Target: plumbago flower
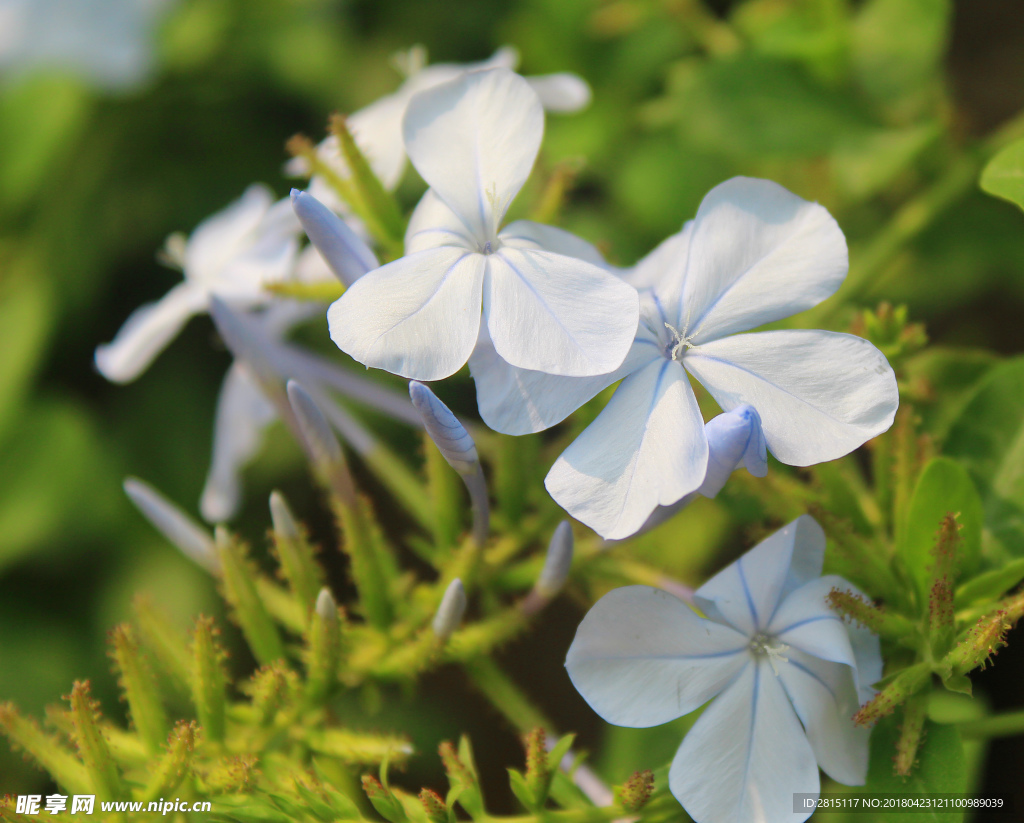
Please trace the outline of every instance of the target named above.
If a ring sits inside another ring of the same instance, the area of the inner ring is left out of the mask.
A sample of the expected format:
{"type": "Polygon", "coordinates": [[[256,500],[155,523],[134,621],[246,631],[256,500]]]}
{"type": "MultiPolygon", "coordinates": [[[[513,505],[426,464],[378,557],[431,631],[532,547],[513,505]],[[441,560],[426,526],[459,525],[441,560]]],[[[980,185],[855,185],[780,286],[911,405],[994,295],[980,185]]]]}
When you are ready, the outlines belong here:
{"type": "Polygon", "coordinates": [[[700,381],[726,412],[746,403],[757,410],[768,449],[783,463],[804,466],[839,458],[890,427],[899,402],[895,376],[884,356],[867,341],[847,334],[809,329],[737,334],[812,307],[838,289],[848,269],[844,235],[823,206],[805,201],[771,181],[736,177],[714,188],[704,199],[693,222],[661,244],[628,275],[641,291],[642,317],[633,346],[619,370],[605,376],[574,381],[516,371],[487,360],[486,350],[471,361],[483,419],[497,430],[517,435],[551,426],[616,380],[623,380],[605,410],[555,462],[544,483],[554,499],[570,513],[606,538],[618,539],[634,533],[658,505],[670,505],[701,485],[705,475],[709,451],[702,418],[687,375],[700,381]]]}
{"type": "Polygon", "coordinates": [[[614,590],[600,600],[583,619],[565,661],[572,682],[593,709],[608,722],[621,726],[652,727],[688,714],[715,697],[687,734],[674,759],[668,776],[671,791],[697,823],[735,823],[804,820],[811,814],[793,812],[793,793],[819,793],[819,767],[840,783],[860,786],[866,779],[869,731],[851,720],[859,705],[869,699],[882,670],[878,639],[864,629],[847,627],[826,605],[826,595],[834,588],[856,590],[839,576],[820,577],[826,538],[817,522],[806,514],[768,538],[699,588],[693,598],[703,617],[682,601],[661,590],[639,585],[614,590]]]}
{"type": "Polygon", "coordinates": [[[329,309],[330,334],[339,347],[360,362],[420,381],[449,377],[467,361],[481,331],[481,306],[490,338],[499,357],[520,368],[567,375],[600,375],[618,368],[630,347],[638,323],[638,296],[632,287],[591,262],[545,250],[541,235],[558,231],[520,220],[498,231],[511,201],[525,183],[539,148],[543,130],[543,111],[538,97],[524,79],[503,68],[467,73],[415,96],[407,106],[403,134],[409,158],[431,188],[413,215],[405,256],[362,277],[329,309]]]}
{"type": "MultiPolygon", "coordinates": [[[[427,67],[424,49],[418,47],[396,56],[396,62],[407,77],[399,89],[347,117],[346,121],[355,141],[384,187],[392,190],[397,186],[405,170],[407,157],[403,137],[402,121],[409,103],[415,94],[452,80],[467,72],[498,68],[514,70],[520,61],[517,51],[510,47],[503,47],[485,61],[469,64],[434,64],[427,67]]],[[[590,102],[591,94],[589,87],[583,79],[569,72],[525,78],[538,95],[544,108],[552,112],[571,113],[583,108],[590,102]]],[[[342,178],[350,177],[350,173],[342,154],[337,137],[329,136],[317,148],[318,158],[342,178]]],[[[310,180],[310,193],[335,211],[345,212],[347,208],[332,187],[318,174],[310,180]]],[[[309,172],[308,165],[304,158],[294,158],[286,168],[288,173],[298,176],[309,172]]]]}
{"type": "Polygon", "coordinates": [[[208,310],[211,296],[216,295],[236,306],[258,306],[270,301],[271,295],[262,288],[266,282],[285,279],[294,268],[298,246],[298,224],[287,199],[275,202],[271,191],[261,184],[248,187],[240,199],[202,222],[186,241],[179,235],[172,235],[167,244],[166,258],[183,272],[184,280],[157,302],[144,305],[131,314],[111,343],[97,347],[94,360],[98,369],[108,380],[120,383],[130,382],[140,375],[177,334],[191,317],[208,310]]]}

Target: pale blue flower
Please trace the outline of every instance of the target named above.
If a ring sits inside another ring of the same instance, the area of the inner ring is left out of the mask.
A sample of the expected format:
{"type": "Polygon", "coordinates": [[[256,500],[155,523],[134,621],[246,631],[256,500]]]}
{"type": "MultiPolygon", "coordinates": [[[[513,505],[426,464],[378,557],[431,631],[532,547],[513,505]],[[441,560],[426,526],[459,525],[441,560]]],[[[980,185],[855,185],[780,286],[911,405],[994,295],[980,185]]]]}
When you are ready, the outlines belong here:
{"type": "Polygon", "coordinates": [[[288,200],[275,201],[270,190],[263,185],[251,185],[241,198],[202,222],[187,240],[180,235],[172,235],[165,250],[166,260],[183,272],[184,280],[158,301],[141,306],[130,315],[111,343],[97,347],[94,360],[98,369],[108,380],[120,383],[130,382],[140,375],[179,332],[191,317],[207,311],[212,297],[216,296],[236,306],[249,307],[264,305],[272,300],[272,295],[264,289],[264,283],[286,279],[297,262],[299,225],[288,200]]]}
{"type": "Polygon", "coordinates": [[[669,788],[697,823],[767,823],[805,820],[811,812],[793,814],[793,793],[819,793],[819,767],[840,783],[860,786],[866,779],[869,731],[851,720],[861,703],[869,699],[882,670],[878,639],[863,629],[849,627],[827,606],[826,595],[834,588],[856,591],[843,578],[821,575],[826,538],[817,522],[806,514],[771,536],[698,588],[694,599],[704,618],[686,603],[661,590],[639,585],[614,590],[597,602],[582,622],[565,661],[571,680],[590,706],[606,721],[620,726],[643,727],[658,725],[694,711],[713,698],[681,744],[669,772],[669,788]]]}
{"type": "Polygon", "coordinates": [[[689,377],[699,380],[726,412],[745,404],[757,409],[768,450],[782,463],[804,466],[839,458],[890,427],[899,401],[895,375],[882,353],[863,338],[826,331],[798,330],[737,334],[812,307],[838,289],[847,271],[847,248],[841,231],[823,206],[805,201],[770,181],[736,177],[716,187],[704,198],[695,220],[645,258],[628,277],[641,293],[641,319],[633,345],[619,369],[602,376],[570,379],[514,369],[481,351],[471,362],[484,422],[502,432],[521,434],[551,426],[607,386],[622,381],[607,407],[555,463],[544,482],[552,497],[570,513],[609,540],[632,535],[658,506],[670,505],[702,486],[708,470],[708,439],[689,377]]]}
{"type": "Polygon", "coordinates": [[[541,143],[544,117],[540,99],[524,79],[503,68],[467,73],[413,96],[406,109],[403,135],[409,158],[431,188],[413,216],[405,256],[359,278],[328,312],[332,340],[360,363],[419,380],[437,380],[451,375],[468,360],[481,332],[481,310],[496,354],[516,367],[566,375],[599,375],[618,368],[630,347],[639,317],[636,290],[594,263],[547,250],[523,220],[500,229],[508,207],[528,177],[541,143]]]}
{"type": "MultiPolygon", "coordinates": [[[[387,190],[398,186],[406,167],[407,155],[403,141],[402,122],[407,108],[414,95],[455,79],[468,72],[499,68],[514,70],[520,58],[515,48],[503,47],[485,61],[467,64],[452,64],[446,63],[427,65],[424,50],[418,47],[396,56],[396,63],[406,76],[400,88],[345,118],[357,145],[367,158],[371,168],[387,190]]],[[[524,78],[534,90],[546,110],[563,113],[576,112],[590,103],[591,90],[582,78],[570,73],[558,73],[524,78]]],[[[344,180],[351,174],[343,157],[337,137],[331,135],[317,147],[318,159],[344,180]]],[[[310,181],[310,193],[338,213],[346,213],[348,208],[331,185],[316,174],[310,181]]],[[[310,170],[305,158],[295,158],[287,166],[288,173],[295,175],[307,174],[310,170]]]]}

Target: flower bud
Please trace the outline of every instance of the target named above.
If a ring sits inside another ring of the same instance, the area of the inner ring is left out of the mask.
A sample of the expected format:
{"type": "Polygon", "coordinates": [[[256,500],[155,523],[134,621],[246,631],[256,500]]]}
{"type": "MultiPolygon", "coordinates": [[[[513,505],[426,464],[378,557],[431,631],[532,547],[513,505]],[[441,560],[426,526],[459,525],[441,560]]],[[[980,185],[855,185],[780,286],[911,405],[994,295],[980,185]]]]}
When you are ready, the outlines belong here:
{"type": "Polygon", "coordinates": [[[654,776],[651,770],[636,771],[616,792],[618,801],[626,811],[633,813],[638,811],[646,804],[654,789],[654,776]]]}
{"type": "Polygon", "coordinates": [[[380,267],[377,258],[369,248],[341,218],[311,195],[297,189],[292,189],[291,194],[292,207],[310,240],[336,277],[346,286],[350,286],[366,272],[380,267]]]}
{"type": "Polygon", "coordinates": [[[305,449],[314,468],[346,505],[353,505],[355,500],[355,489],[337,438],[320,409],[306,390],[297,381],[289,380],[287,384],[287,394],[305,449]]]}
{"type": "Polygon", "coordinates": [[[562,520],[556,528],[550,541],[544,566],[535,587],[536,591],[541,595],[547,598],[553,597],[563,586],[568,576],[572,564],[574,545],[574,538],[571,526],[567,520],[562,520]]]}
{"type": "Polygon", "coordinates": [[[455,578],[449,585],[445,592],[432,623],[432,629],[438,641],[443,642],[459,627],[466,609],[467,601],[464,587],[460,578],[455,578]]]}
{"type": "Polygon", "coordinates": [[[284,496],[279,491],[275,490],[270,495],[269,502],[274,532],[286,540],[297,540],[300,536],[296,522],[284,496]]]}
{"type": "Polygon", "coordinates": [[[445,404],[425,384],[412,380],[409,385],[410,397],[414,406],[419,413],[428,433],[445,459],[463,477],[476,473],[481,468],[474,441],[465,428],[445,404]]]}
{"type": "Polygon", "coordinates": [[[220,564],[211,535],[175,505],[149,485],[137,478],[129,477],[123,483],[124,491],[139,510],[151,523],[160,532],[185,555],[214,574],[220,574],[220,564]]]}
{"type": "Polygon", "coordinates": [[[704,481],[698,490],[703,496],[712,498],[716,496],[734,470],[743,465],[756,477],[764,477],[767,472],[767,450],[759,415],[752,406],[744,404],[715,417],[704,426],[709,445],[708,465],[704,481]]]}

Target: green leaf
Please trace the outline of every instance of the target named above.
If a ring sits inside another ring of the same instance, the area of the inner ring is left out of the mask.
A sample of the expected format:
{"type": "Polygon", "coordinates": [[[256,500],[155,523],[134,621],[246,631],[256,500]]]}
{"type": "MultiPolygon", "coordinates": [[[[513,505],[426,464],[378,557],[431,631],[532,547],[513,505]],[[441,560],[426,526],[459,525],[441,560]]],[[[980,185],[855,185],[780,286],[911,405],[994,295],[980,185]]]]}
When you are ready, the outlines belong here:
{"type": "Polygon", "coordinates": [[[1006,592],[1015,587],[1024,579],[1024,558],[1018,558],[1011,561],[1001,568],[989,571],[975,577],[958,588],[955,593],[955,601],[958,608],[964,607],[996,599],[1006,592]]]}
{"type": "Polygon", "coordinates": [[[842,139],[867,129],[868,125],[851,100],[814,84],[808,76],[784,61],[743,55],[738,58],[707,63],[694,67],[679,77],[676,101],[680,128],[685,136],[701,147],[742,160],[763,160],[767,158],[796,158],[825,154],[842,139]]]}
{"type": "Polygon", "coordinates": [[[1020,139],[1001,150],[988,163],[981,174],[980,187],[988,194],[1001,198],[1024,208],[1024,139],[1020,139]]]}
{"type": "Polygon", "coordinates": [[[903,129],[893,129],[854,133],[838,143],[832,156],[831,170],[838,187],[848,196],[855,199],[863,199],[878,193],[884,188],[901,172],[908,168],[922,151],[941,134],[941,125],[936,121],[929,121],[923,124],[903,129]]]}
{"type": "Polygon", "coordinates": [[[983,512],[981,500],[967,470],[956,461],[946,457],[938,457],[928,462],[919,478],[904,519],[899,551],[908,571],[917,584],[919,595],[927,602],[930,579],[929,570],[933,562],[931,551],[942,519],[950,512],[957,514],[961,527],[957,566],[961,574],[969,575],[976,569],[980,555],[983,512]]]}
{"type": "MultiPolygon", "coordinates": [[[[925,722],[924,743],[919,751],[917,766],[908,778],[894,775],[892,765],[899,729],[898,718],[888,717],[879,722],[872,732],[868,779],[866,784],[858,793],[896,796],[933,793],[964,793],[966,786],[966,767],[960,735],[954,726],[937,724],[929,720],[925,722]]],[[[963,819],[962,811],[937,809],[913,815],[916,823],[955,823],[963,819]]],[[[906,815],[903,809],[883,810],[874,813],[870,818],[877,823],[905,823],[906,815]]]]}
{"type": "Polygon", "coordinates": [[[958,419],[953,423],[943,449],[945,453],[960,460],[968,469],[981,494],[984,506],[984,545],[987,555],[997,560],[1024,556],[1024,417],[1021,413],[1021,401],[1024,396],[1024,357],[1018,357],[993,368],[981,382],[975,395],[968,401],[958,419]]]}
{"type": "Polygon", "coordinates": [[[537,801],[533,792],[522,773],[512,768],[508,768],[510,787],[513,793],[527,811],[535,811],[537,807],[537,801]]]}
{"type": "Polygon", "coordinates": [[[869,0],[862,8],[854,22],[852,34],[852,60],[855,74],[862,88],[879,103],[890,105],[901,104],[900,114],[912,114],[917,107],[915,99],[941,78],[939,72],[949,33],[952,9],[950,0],[869,0]],[[910,112],[902,108],[908,102],[913,104],[910,112]]]}
{"type": "Polygon", "coordinates": [[[55,315],[47,279],[39,272],[27,272],[28,276],[12,276],[9,261],[0,263],[6,271],[0,286],[0,349],[3,353],[0,363],[0,440],[16,414],[16,410],[23,400],[41,360],[55,315]]]}
{"type": "Polygon", "coordinates": [[[558,740],[548,753],[548,767],[550,772],[554,773],[558,771],[561,761],[571,748],[575,739],[575,734],[567,734],[558,740]]]}

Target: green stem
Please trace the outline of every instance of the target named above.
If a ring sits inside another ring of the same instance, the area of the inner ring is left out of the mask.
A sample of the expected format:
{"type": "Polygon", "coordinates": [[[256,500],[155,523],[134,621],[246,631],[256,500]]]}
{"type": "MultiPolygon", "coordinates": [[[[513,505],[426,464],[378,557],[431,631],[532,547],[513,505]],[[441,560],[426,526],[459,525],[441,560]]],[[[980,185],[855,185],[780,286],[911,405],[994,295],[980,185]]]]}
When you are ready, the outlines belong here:
{"type": "Polygon", "coordinates": [[[964,738],[990,738],[1014,736],[1024,734],[1024,710],[1013,712],[958,723],[957,727],[964,738]]]}
{"type": "Polygon", "coordinates": [[[476,686],[520,733],[525,734],[539,727],[546,729],[549,733],[553,733],[555,728],[539,709],[533,706],[529,699],[511,679],[488,657],[479,657],[464,664],[464,668],[476,686]]]}

